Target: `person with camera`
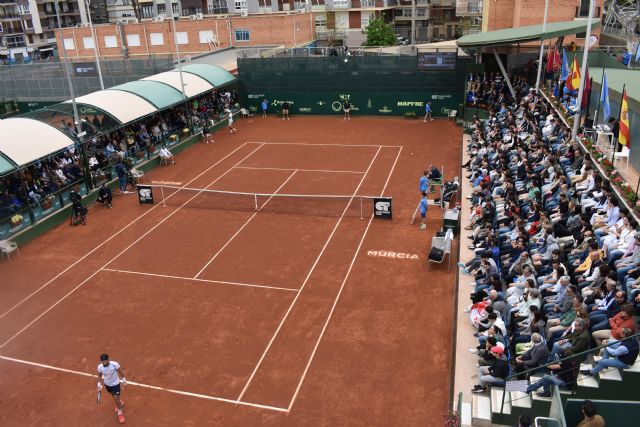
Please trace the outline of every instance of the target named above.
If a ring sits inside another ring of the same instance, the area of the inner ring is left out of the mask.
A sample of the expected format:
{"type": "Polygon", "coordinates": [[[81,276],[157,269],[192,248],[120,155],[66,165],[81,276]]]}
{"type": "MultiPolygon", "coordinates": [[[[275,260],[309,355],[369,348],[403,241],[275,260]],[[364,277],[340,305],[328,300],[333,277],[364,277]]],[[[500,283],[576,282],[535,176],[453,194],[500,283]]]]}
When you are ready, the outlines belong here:
{"type": "Polygon", "coordinates": [[[112,192],[105,182],[101,186],[99,190],[97,200],[98,202],[103,204],[105,207],[110,208],[112,207],[111,202],[112,204],[112,192]]]}
{"type": "Polygon", "coordinates": [[[71,225],[77,225],[81,223],[86,226],[86,209],[82,203],[82,198],[75,189],[70,191],[71,213],[71,225]]]}

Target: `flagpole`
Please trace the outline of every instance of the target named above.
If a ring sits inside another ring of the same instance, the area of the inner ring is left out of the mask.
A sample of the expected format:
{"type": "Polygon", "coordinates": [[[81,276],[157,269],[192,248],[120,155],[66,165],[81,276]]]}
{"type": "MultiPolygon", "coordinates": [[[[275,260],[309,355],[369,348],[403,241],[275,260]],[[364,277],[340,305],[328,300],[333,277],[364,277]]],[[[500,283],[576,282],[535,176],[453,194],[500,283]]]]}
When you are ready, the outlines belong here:
{"type": "Polygon", "coordinates": [[[590,108],[591,100],[591,90],[593,82],[593,78],[590,77],[589,84],[589,88],[590,88],[588,93],[586,93],[587,101],[585,115],[585,117],[588,117],[590,108]]]}
{"type": "Polygon", "coordinates": [[[606,68],[603,68],[603,73],[601,81],[601,89],[600,96],[599,98],[597,107],[595,111],[593,129],[594,127],[594,130],[597,125],[598,121],[598,116],[600,112],[601,103],[603,94],[604,86],[604,80],[606,73],[606,68]]]}
{"type": "Polygon", "coordinates": [[[591,34],[591,29],[593,20],[594,6],[594,0],[590,0],[589,5],[589,10],[587,26],[585,38],[584,52],[583,54],[581,72],[581,76],[577,100],[578,108],[574,116],[574,120],[571,139],[575,141],[577,136],[578,130],[580,125],[581,109],[582,99],[585,83],[585,74],[589,49],[589,42],[591,34]]]}
{"type": "Polygon", "coordinates": [[[544,18],[543,20],[542,33],[540,43],[540,51],[539,55],[537,75],[535,91],[539,95],[539,89],[541,76],[542,66],[542,61],[544,49],[544,42],[543,38],[546,31],[546,29],[548,10],[549,0],[545,0],[544,18]]]}
{"type": "Polygon", "coordinates": [[[624,97],[626,86],[626,82],[625,84],[624,82],[623,87],[621,94],[621,99],[619,111],[618,116],[618,138],[614,134],[613,137],[615,140],[615,144],[611,149],[611,163],[613,163],[614,159],[614,155],[616,151],[617,147],[619,143],[619,133],[620,121],[624,99],[624,97]]]}

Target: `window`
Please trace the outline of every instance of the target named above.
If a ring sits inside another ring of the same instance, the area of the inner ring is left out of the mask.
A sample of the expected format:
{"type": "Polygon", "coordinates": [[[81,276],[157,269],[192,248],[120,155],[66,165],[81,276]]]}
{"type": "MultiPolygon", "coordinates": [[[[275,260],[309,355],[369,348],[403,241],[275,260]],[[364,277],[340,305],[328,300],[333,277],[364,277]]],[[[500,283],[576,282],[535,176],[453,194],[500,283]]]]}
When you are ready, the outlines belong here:
{"type": "Polygon", "coordinates": [[[138,34],[130,34],[126,36],[126,38],[128,46],[133,47],[137,47],[141,45],[140,39],[140,35],[138,34]]]}
{"type": "Polygon", "coordinates": [[[25,4],[18,4],[18,7],[20,14],[26,14],[24,15],[30,14],[29,4],[27,3],[25,4]]]}
{"type": "Polygon", "coordinates": [[[326,16],[322,15],[316,15],[315,18],[315,24],[316,28],[325,29],[327,25],[326,16]]]}
{"type": "Polygon", "coordinates": [[[180,45],[184,45],[188,44],[188,36],[187,32],[176,32],[175,39],[176,37],[176,43],[180,45]]]}
{"type": "Polygon", "coordinates": [[[334,7],[348,7],[348,0],[334,0],[333,3],[334,7]]]}
{"type": "Polygon", "coordinates": [[[150,42],[152,46],[163,45],[164,45],[163,33],[151,33],[150,36],[150,42]]]}
{"type": "Polygon", "coordinates": [[[366,28],[369,24],[370,18],[370,14],[366,13],[362,13],[361,16],[361,28],[366,28]]]}
{"type": "Polygon", "coordinates": [[[235,31],[235,41],[242,42],[240,41],[247,42],[250,40],[250,34],[249,30],[245,30],[237,29],[235,31]]]}
{"type": "Polygon", "coordinates": [[[580,2],[580,6],[576,8],[576,17],[588,17],[590,1],[588,0],[581,0],[580,2]]]}
{"type": "Polygon", "coordinates": [[[114,34],[113,36],[104,36],[105,47],[108,48],[116,48],[118,47],[117,38],[114,34]]]}
{"type": "Polygon", "coordinates": [[[199,43],[203,44],[207,44],[214,41],[214,37],[213,32],[212,30],[202,30],[200,31],[199,32],[199,43]]]}
{"type": "Polygon", "coordinates": [[[153,6],[151,5],[140,5],[141,9],[141,17],[144,18],[152,18],[153,16],[153,6]]]}
{"type": "Polygon", "coordinates": [[[417,13],[416,15],[419,17],[423,17],[427,16],[427,9],[425,8],[418,8],[420,9],[416,9],[417,13]]]}
{"type": "Polygon", "coordinates": [[[247,10],[247,0],[234,0],[235,10],[237,12],[244,10],[247,10]]]}
{"type": "MultiPolygon", "coordinates": [[[[25,40],[24,35],[14,35],[10,36],[6,36],[5,39],[8,48],[26,47],[26,43],[25,40]]],[[[70,50],[66,48],[66,41],[69,40],[71,41],[73,46],[73,40],[71,39],[64,39],[65,41],[65,50],[70,50]]],[[[73,49],[73,47],[70,48],[73,49]]]]}
{"type": "Polygon", "coordinates": [[[95,45],[93,37],[83,37],[83,45],[84,49],[94,49],[95,47],[95,45]]]}
{"type": "MultiPolygon", "coordinates": [[[[65,38],[63,41],[65,50],[73,50],[75,49],[74,40],[71,38],[65,38]]],[[[9,36],[8,38],[7,36],[7,44],[8,42],[9,36]]]]}

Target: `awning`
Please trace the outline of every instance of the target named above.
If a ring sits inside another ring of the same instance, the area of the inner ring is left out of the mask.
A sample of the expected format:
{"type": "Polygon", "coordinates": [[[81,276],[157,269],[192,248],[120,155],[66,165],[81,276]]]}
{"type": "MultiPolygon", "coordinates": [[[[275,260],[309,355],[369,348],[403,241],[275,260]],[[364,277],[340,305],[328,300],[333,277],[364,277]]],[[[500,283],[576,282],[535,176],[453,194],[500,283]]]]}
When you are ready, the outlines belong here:
{"type": "Polygon", "coordinates": [[[61,131],[49,125],[36,120],[25,118],[11,118],[0,121],[0,134],[2,137],[0,140],[0,152],[18,166],[24,165],[53,153],[64,149],[74,144],[74,140],[61,131]]]}
{"type": "MultiPolygon", "coordinates": [[[[121,90],[105,90],[95,92],[76,98],[76,102],[93,106],[105,111],[124,124],[156,112],[158,110],[153,105],[141,97],[121,90]]],[[[66,101],[67,104],[72,101],[66,101]]]]}
{"type": "MultiPolygon", "coordinates": [[[[587,20],[578,20],[547,23],[546,28],[543,34],[542,24],[493,31],[474,34],[461,37],[456,42],[458,46],[462,48],[498,46],[506,45],[558,38],[558,37],[586,32],[587,28],[587,20]]],[[[600,27],[600,22],[595,19],[592,23],[592,29],[600,27]]]]}
{"type": "MultiPolygon", "coordinates": [[[[194,74],[183,72],[182,74],[185,88],[184,86],[185,93],[188,98],[196,96],[213,89],[214,86],[202,78],[194,74]]],[[[181,87],[180,72],[169,71],[147,77],[141,80],[148,80],[160,82],[167,84],[175,88],[182,93],[181,87]]]]}
{"type": "Polygon", "coordinates": [[[205,64],[190,64],[182,67],[183,72],[194,74],[208,81],[212,85],[217,88],[225,85],[236,80],[235,76],[234,76],[226,70],[222,68],[205,64]]]}
{"type": "Polygon", "coordinates": [[[171,106],[184,100],[183,99],[181,92],[172,86],[160,82],[149,80],[140,80],[138,81],[132,81],[109,89],[112,90],[119,90],[131,93],[141,97],[153,104],[156,108],[161,109],[171,106]]]}
{"type": "Polygon", "coordinates": [[[54,49],[54,47],[47,47],[43,48],[39,48],[37,49],[41,52],[46,51],[53,51],[54,49]]]}

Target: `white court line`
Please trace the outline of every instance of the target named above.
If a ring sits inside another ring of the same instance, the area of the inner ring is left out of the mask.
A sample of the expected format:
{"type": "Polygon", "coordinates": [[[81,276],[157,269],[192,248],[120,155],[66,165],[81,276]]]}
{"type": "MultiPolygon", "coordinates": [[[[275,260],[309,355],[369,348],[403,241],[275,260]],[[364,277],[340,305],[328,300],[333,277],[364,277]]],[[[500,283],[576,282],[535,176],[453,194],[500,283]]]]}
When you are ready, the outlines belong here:
{"type": "Polygon", "coordinates": [[[357,144],[343,144],[321,143],[316,144],[312,143],[300,143],[278,142],[254,141],[249,141],[246,143],[258,143],[268,145],[292,145],[315,146],[328,146],[351,147],[363,147],[386,148],[402,148],[402,146],[394,145],[379,145],[357,144]]]}
{"type": "MultiPolygon", "coordinates": [[[[263,409],[273,410],[274,411],[288,413],[289,411],[285,408],[240,401],[218,397],[196,393],[162,387],[130,381],[127,381],[127,385],[157,390],[192,397],[228,403],[236,405],[248,406],[263,409]]],[[[67,369],[9,357],[0,355],[0,359],[11,362],[33,366],[41,368],[98,379],[97,375],[79,371],[67,369]]]]}
{"type": "MultiPolygon", "coordinates": [[[[374,216],[371,214],[369,221],[357,248],[351,261],[350,265],[339,290],[326,320],[305,368],[288,407],[289,412],[290,411],[295,401],[303,383],[310,366],[329,323],[351,272],[364,241],[366,237],[374,216]]],[[[389,182],[390,178],[393,173],[401,152],[403,148],[400,148],[391,169],[384,186],[380,194],[382,196],[389,182]]]]}
{"type": "MultiPolygon", "coordinates": [[[[102,270],[154,230],[178,212],[179,210],[205,190],[202,190],[194,195],[171,213],[152,227],[127,247],[121,251],[105,264],[74,288],[35,318],[19,331],[1,345],[0,348],[5,346],[50,311],[90,280],[102,270]]],[[[239,164],[251,156],[263,146],[260,145],[243,158],[236,164],[239,164]]],[[[212,185],[223,177],[233,169],[233,166],[205,187],[212,185]]]]}
{"type": "Polygon", "coordinates": [[[239,166],[234,169],[240,169],[263,170],[272,170],[287,171],[291,171],[296,170],[300,172],[316,172],[337,173],[341,173],[362,174],[366,172],[362,171],[338,170],[307,169],[291,168],[260,167],[239,166]]]}
{"type": "MultiPolygon", "coordinates": [[[[3,313],[0,317],[1,319],[28,300],[43,289],[45,288],[69,270],[81,262],[97,250],[130,227],[138,221],[150,213],[155,209],[161,205],[159,204],[154,206],[125,226],[117,232],[94,248],[65,269],[56,275],[51,279],[3,313]]],[[[244,143],[236,149],[215,163],[184,185],[185,186],[191,183],[232,155],[246,145],[248,143],[244,143]]]]}
{"type": "Polygon", "coordinates": [[[265,285],[250,284],[246,283],[225,281],[201,279],[197,279],[189,277],[184,277],[160,274],[134,271],[103,268],[102,271],[106,271],[127,274],[139,275],[181,280],[194,281],[205,283],[229,285],[247,287],[261,288],[296,292],[297,288],[288,288],[265,285]]]}
{"type": "Polygon", "coordinates": [[[298,299],[302,291],[305,287],[322,256],[339,226],[346,212],[365,179],[381,149],[379,146],[367,169],[353,193],[350,201],[345,208],[342,213],[316,259],[313,264],[296,295],[282,319],[278,327],[274,333],[253,371],[244,387],[237,400],[241,400],[271,347],[298,299]]]}
{"type": "Polygon", "coordinates": [[[193,279],[197,279],[204,271],[217,257],[240,233],[255,217],[260,211],[289,181],[296,173],[298,171],[294,170],[290,175],[266,201],[259,207],[236,232],[214,255],[196,275],[193,279]]]}

